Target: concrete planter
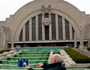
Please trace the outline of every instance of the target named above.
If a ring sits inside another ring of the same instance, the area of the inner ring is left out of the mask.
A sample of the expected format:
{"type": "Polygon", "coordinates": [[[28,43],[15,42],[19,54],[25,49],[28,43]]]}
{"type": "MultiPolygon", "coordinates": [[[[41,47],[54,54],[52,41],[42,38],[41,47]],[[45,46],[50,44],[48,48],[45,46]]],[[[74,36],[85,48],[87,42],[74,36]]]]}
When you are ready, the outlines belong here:
{"type": "Polygon", "coordinates": [[[9,54],[5,57],[13,57],[15,55],[13,54],[9,54]]]}
{"type": "Polygon", "coordinates": [[[0,54],[0,57],[4,56],[2,55],[4,54],[0,54]]]}
{"type": "Polygon", "coordinates": [[[0,56],[0,60],[7,59],[7,57],[6,56],[2,56],[1,58],[0,56]]]}
{"type": "Polygon", "coordinates": [[[73,60],[63,49],[61,50],[60,51],[61,55],[64,61],[66,67],[76,67],[76,64],[74,60],[73,62],[73,60]]]}
{"type": "Polygon", "coordinates": [[[14,52],[13,55],[19,55],[21,53],[17,52],[14,52]]]}
{"type": "Polygon", "coordinates": [[[9,52],[3,52],[2,54],[6,56],[7,54],[8,56],[9,52]]]}

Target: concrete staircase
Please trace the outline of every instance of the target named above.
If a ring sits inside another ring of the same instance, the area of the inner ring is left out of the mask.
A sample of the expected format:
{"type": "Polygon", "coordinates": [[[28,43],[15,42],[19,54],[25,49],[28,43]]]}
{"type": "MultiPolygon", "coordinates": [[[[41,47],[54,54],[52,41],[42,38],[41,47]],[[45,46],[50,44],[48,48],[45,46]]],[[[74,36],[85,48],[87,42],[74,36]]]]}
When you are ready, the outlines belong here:
{"type": "Polygon", "coordinates": [[[39,63],[47,63],[48,57],[50,52],[34,52],[26,51],[28,52],[23,52],[22,54],[14,56],[15,57],[9,57],[9,58],[5,60],[1,60],[0,63],[0,70],[15,70],[13,69],[18,70],[26,70],[25,67],[18,67],[18,59],[28,59],[29,61],[29,65],[36,70],[43,70],[43,68],[36,68],[38,67],[34,64],[39,63]]]}

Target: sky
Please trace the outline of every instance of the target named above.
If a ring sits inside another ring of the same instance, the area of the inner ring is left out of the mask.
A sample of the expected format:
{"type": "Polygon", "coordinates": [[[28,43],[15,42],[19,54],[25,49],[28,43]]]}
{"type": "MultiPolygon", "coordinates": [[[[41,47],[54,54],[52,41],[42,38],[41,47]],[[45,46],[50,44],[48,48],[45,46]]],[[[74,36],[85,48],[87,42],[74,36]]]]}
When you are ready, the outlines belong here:
{"type": "MultiPolygon", "coordinates": [[[[14,15],[17,10],[21,8],[21,7],[29,2],[34,1],[32,0],[0,0],[0,21],[5,21],[7,17],[8,19],[10,15],[14,15]]],[[[81,11],[85,11],[86,14],[90,14],[90,0],[63,0],[66,1],[70,3],[76,7],[81,11]]]]}

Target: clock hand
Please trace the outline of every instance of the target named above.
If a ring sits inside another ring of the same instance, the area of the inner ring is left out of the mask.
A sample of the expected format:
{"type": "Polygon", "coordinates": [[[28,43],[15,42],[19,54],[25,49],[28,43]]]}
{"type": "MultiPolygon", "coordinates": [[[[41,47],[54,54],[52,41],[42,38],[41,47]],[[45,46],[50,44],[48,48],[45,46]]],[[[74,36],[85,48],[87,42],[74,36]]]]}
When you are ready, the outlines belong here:
{"type": "Polygon", "coordinates": [[[48,22],[49,20],[49,19],[45,21],[43,22],[48,22]]]}

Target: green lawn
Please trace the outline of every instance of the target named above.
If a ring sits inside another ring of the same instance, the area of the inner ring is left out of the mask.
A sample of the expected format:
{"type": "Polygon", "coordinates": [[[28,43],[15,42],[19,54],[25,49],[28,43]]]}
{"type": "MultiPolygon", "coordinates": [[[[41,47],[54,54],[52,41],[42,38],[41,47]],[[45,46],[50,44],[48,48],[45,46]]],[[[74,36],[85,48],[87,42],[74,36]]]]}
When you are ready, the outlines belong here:
{"type": "Polygon", "coordinates": [[[90,63],[90,58],[86,56],[81,54],[73,49],[64,49],[70,56],[76,63],[90,63]]]}
{"type": "Polygon", "coordinates": [[[7,50],[0,50],[0,53],[7,52],[11,50],[9,49],[5,49],[7,50]]]}
{"type": "Polygon", "coordinates": [[[88,47],[87,50],[90,51],[90,47],[88,47]]]}

